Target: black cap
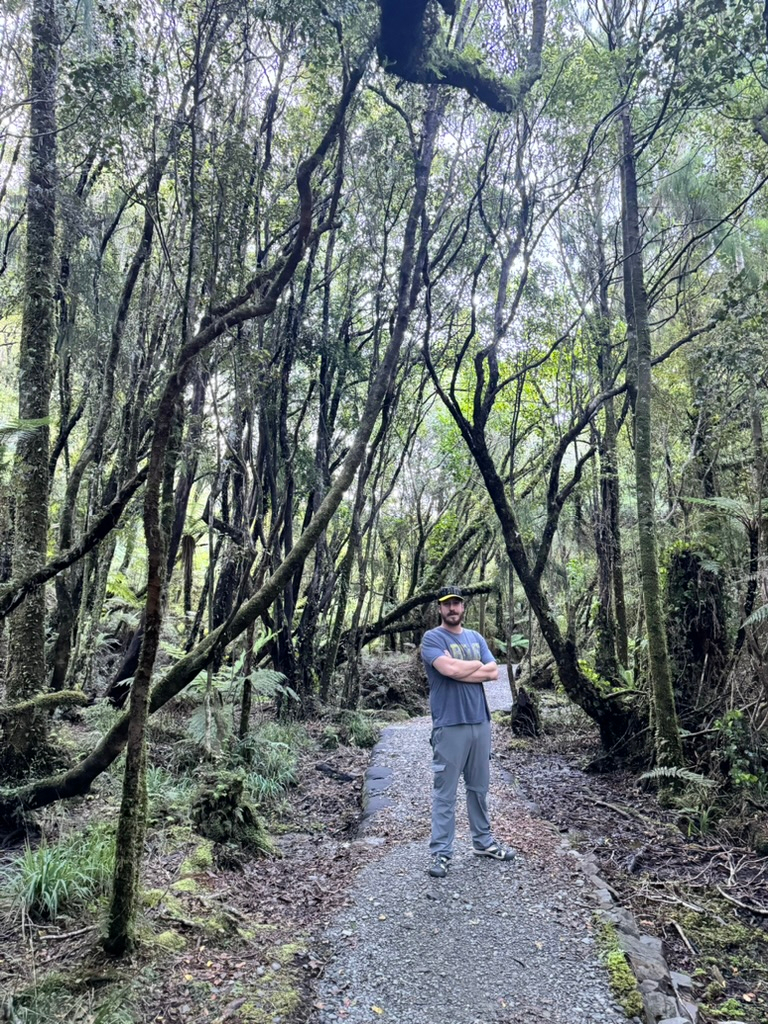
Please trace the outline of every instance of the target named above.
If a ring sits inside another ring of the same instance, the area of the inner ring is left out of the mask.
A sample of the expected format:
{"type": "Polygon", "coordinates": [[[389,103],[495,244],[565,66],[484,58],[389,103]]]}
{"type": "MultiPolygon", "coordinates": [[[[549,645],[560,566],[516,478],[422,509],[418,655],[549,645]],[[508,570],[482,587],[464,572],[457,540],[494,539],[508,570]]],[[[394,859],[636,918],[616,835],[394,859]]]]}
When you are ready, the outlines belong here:
{"type": "Polygon", "coordinates": [[[437,595],[437,599],[439,603],[443,602],[452,598],[464,601],[463,593],[460,587],[452,586],[454,587],[447,586],[439,589],[437,595]]]}

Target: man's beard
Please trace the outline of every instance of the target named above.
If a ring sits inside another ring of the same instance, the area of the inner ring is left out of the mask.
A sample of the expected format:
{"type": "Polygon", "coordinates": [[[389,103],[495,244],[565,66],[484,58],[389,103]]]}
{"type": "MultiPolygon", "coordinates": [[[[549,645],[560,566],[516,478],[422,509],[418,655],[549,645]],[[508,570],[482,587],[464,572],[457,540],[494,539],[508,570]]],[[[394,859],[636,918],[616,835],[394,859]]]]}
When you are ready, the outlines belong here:
{"type": "Polygon", "coordinates": [[[458,611],[456,612],[451,612],[441,613],[441,624],[446,625],[446,624],[455,625],[461,625],[463,621],[464,613],[463,611],[458,611]]]}

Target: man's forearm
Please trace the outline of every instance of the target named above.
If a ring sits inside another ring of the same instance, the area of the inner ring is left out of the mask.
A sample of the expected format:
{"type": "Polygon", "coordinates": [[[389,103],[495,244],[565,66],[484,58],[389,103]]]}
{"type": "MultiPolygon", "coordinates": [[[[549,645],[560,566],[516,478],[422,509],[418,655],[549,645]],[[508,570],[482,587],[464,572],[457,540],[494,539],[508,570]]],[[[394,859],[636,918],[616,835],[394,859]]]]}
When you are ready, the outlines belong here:
{"type": "Polygon", "coordinates": [[[479,660],[466,660],[454,658],[447,651],[446,654],[436,659],[433,663],[435,669],[448,678],[461,682],[480,683],[498,678],[498,667],[495,662],[484,663],[479,660]]]}
{"type": "Polygon", "coordinates": [[[482,683],[488,681],[492,681],[498,678],[498,666],[494,663],[490,663],[486,664],[480,663],[477,668],[472,669],[472,670],[457,677],[457,681],[469,683],[482,683]]]}

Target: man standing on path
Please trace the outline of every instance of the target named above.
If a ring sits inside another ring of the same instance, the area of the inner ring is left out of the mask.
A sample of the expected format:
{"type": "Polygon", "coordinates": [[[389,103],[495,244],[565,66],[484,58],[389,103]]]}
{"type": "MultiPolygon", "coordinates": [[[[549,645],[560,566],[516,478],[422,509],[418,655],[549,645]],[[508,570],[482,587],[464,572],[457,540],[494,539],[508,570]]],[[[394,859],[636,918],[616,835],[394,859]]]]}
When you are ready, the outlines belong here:
{"type": "Polygon", "coordinates": [[[482,683],[498,679],[498,668],[484,638],[478,633],[462,627],[465,609],[461,588],[444,586],[438,593],[439,626],[425,633],[422,644],[422,655],[429,683],[432,721],[433,775],[432,831],[430,845],[431,860],[429,874],[435,877],[445,877],[451,860],[455,831],[455,807],[459,776],[464,776],[469,824],[475,854],[505,861],[514,859],[514,852],[496,841],[491,832],[487,806],[491,744],[490,714],[482,683]]]}

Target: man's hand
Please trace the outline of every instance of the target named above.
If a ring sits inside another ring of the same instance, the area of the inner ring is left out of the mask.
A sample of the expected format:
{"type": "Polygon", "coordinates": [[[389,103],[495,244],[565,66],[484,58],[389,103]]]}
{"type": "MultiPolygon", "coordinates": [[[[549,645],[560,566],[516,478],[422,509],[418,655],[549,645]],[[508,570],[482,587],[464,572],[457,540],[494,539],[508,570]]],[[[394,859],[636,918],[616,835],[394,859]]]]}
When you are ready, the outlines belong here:
{"type": "Polygon", "coordinates": [[[433,667],[443,675],[456,681],[471,683],[481,683],[498,679],[498,667],[495,661],[483,663],[478,660],[465,660],[454,658],[447,652],[433,661],[433,667]]]}

